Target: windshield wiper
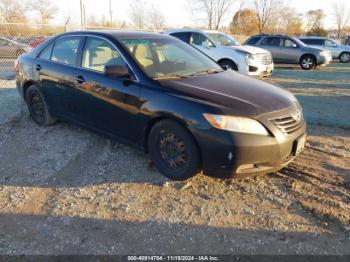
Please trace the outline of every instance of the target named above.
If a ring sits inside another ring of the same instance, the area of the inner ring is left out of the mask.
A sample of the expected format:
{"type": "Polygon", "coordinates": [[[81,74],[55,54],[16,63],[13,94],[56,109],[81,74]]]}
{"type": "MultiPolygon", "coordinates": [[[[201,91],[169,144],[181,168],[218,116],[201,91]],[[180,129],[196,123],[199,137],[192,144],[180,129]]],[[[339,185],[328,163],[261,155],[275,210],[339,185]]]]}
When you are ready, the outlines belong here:
{"type": "Polygon", "coordinates": [[[166,75],[154,77],[155,80],[165,79],[176,78],[185,78],[189,77],[187,75],[175,74],[170,74],[166,75]]]}

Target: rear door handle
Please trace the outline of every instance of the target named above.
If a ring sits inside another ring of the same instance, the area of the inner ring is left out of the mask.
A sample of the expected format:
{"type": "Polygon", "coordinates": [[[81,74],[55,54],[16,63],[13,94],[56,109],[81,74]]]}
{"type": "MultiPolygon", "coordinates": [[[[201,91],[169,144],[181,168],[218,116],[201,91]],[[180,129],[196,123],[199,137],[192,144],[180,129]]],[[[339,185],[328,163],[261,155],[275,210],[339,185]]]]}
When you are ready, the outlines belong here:
{"type": "Polygon", "coordinates": [[[78,84],[82,84],[82,83],[86,82],[86,81],[83,76],[77,76],[76,75],[75,80],[78,84]]]}
{"type": "Polygon", "coordinates": [[[42,69],[41,65],[39,64],[38,63],[35,67],[36,70],[39,71],[42,69]]]}

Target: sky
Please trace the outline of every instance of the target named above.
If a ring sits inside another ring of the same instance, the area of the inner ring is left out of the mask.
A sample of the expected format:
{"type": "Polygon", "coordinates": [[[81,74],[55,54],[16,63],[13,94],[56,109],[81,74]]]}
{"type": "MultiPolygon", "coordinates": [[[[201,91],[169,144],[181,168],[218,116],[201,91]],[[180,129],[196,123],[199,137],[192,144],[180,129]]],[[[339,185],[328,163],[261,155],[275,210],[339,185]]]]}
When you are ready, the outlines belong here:
{"type": "MultiPolygon", "coordinates": [[[[170,27],[197,26],[198,22],[191,14],[188,2],[188,0],[147,0],[148,3],[157,7],[163,14],[166,18],[166,25],[170,27]]],[[[287,0],[288,5],[297,9],[298,12],[303,13],[311,9],[323,9],[327,16],[325,20],[325,26],[328,28],[334,28],[334,18],[332,18],[332,3],[344,1],[349,2],[348,6],[350,7],[350,0],[287,0]]],[[[59,14],[52,22],[56,24],[63,24],[67,17],[70,16],[70,24],[80,24],[80,10],[79,6],[80,0],[60,0],[58,1],[53,1],[59,10],[59,14]]],[[[98,18],[104,15],[107,19],[109,16],[109,0],[83,0],[85,7],[87,17],[92,15],[98,18]]],[[[111,0],[112,4],[113,16],[115,20],[130,22],[128,16],[130,12],[130,5],[133,0],[111,0]]],[[[232,15],[229,15],[223,25],[228,26],[229,22],[233,15],[238,9],[238,4],[234,4],[231,11],[232,15]]]]}

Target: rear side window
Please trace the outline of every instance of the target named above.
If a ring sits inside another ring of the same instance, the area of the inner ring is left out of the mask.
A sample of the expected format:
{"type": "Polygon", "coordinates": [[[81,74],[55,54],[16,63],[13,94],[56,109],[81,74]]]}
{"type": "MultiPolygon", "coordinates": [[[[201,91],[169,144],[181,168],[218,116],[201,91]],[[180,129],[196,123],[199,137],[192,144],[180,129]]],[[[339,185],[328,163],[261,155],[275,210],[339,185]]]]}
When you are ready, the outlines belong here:
{"type": "Polygon", "coordinates": [[[40,53],[39,58],[46,60],[50,60],[51,58],[51,56],[53,44],[51,44],[47,47],[40,53]]]}
{"type": "Polygon", "coordinates": [[[322,39],[301,39],[301,41],[308,45],[324,45],[324,40],[322,39]]]}
{"type": "Polygon", "coordinates": [[[171,36],[173,36],[187,43],[191,42],[190,41],[190,36],[192,35],[188,32],[182,32],[178,33],[172,33],[171,36]]]}
{"type": "Polygon", "coordinates": [[[260,37],[254,37],[250,39],[244,44],[249,45],[254,45],[262,38],[260,37]]]}
{"type": "Polygon", "coordinates": [[[79,37],[64,37],[57,40],[54,45],[51,57],[52,62],[53,61],[58,62],[70,65],[75,65],[79,46],[81,38],[79,37]]]}
{"type": "Polygon", "coordinates": [[[264,39],[263,39],[261,43],[262,45],[271,46],[280,46],[281,44],[281,39],[277,37],[268,37],[264,39]]]}

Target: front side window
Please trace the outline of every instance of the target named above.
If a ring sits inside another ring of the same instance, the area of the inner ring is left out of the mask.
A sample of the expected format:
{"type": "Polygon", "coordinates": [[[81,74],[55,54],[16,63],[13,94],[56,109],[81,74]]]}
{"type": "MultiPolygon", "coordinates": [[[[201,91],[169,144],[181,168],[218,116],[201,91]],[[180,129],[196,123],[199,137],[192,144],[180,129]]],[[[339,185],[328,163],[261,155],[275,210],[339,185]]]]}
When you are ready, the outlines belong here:
{"type": "Polygon", "coordinates": [[[176,78],[187,77],[199,74],[206,74],[210,73],[221,72],[222,68],[213,61],[204,55],[199,51],[180,41],[173,40],[168,38],[147,38],[143,39],[125,39],[120,41],[123,45],[130,53],[134,59],[148,76],[155,79],[168,78],[176,78]]]}
{"type": "Polygon", "coordinates": [[[238,46],[240,45],[239,42],[232,37],[219,33],[208,33],[210,37],[221,45],[224,46],[238,46]]]}
{"type": "Polygon", "coordinates": [[[125,61],[117,50],[107,41],[103,39],[91,37],[88,37],[84,48],[82,62],[82,67],[85,68],[91,69],[96,71],[103,72],[106,65],[126,65],[125,61]]]}
{"type": "Polygon", "coordinates": [[[325,42],[325,46],[329,47],[333,47],[337,46],[337,43],[331,40],[326,40],[325,42]]]}
{"type": "Polygon", "coordinates": [[[78,51],[78,49],[81,39],[80,37],[64,37],[57,40],[54,45],[51,57],[52,62],[53,61],[58,62],[70,65],[75,65],[78,51]]]}
{"type": "Polygon", "coordinates": [[[209,46],[214,46],[212,42],[204,35],[199,33],[192,33],[190,39],[190,44],[200,46],[204,45],[203,44],[203,43],[208,45],[209,46]]]}
{"type": "Polygon", "coordinates": [[[297,46],[297,44],[293,41],[289,39],[284,39],[283,43],[285,44],[283,46],[287,48],[296,48],[297,46]]]}

